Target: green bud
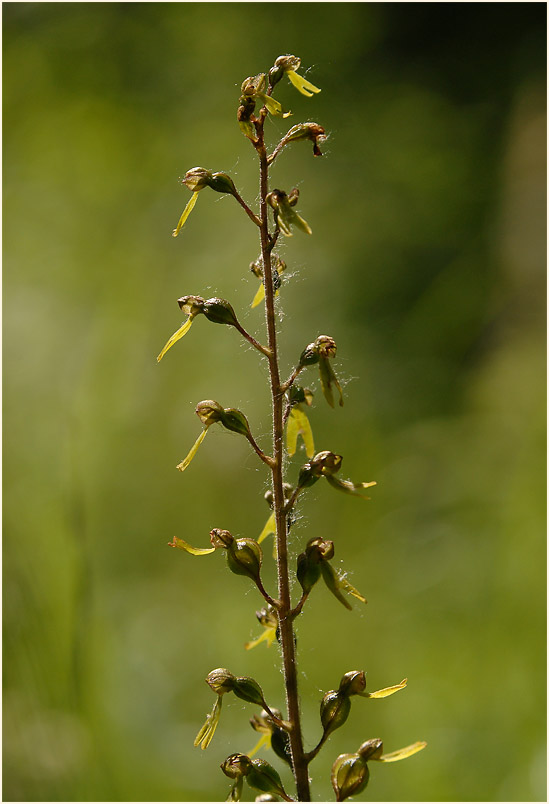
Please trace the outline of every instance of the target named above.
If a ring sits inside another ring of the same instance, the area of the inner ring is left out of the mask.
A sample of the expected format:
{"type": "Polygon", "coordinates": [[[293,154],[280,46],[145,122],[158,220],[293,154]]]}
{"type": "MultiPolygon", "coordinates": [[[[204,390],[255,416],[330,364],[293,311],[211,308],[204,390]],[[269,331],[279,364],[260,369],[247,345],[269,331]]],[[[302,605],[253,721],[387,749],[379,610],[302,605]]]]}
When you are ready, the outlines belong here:
{"type": "Polygon", "coordinates": [[[227,560],[229,568],[235,574],[247,576],[256,582],[259,580],[259,576],[262,560],[262,552],[260,547],[256,541],[248,538],[241,538],[233,541],[227,551],[227,560]]]}
{"type": "Polygon", "coordinates": [[[186,315],[195,317],[198,313],[203,313],[204,303],[204,299],[199,296],[188,295],[182,297],[177,300],[180,308],[186,315]]]}
{"type": "Polygon", "coordinates": [[[247,437],[251,435],[251,434],[248,422],[246,418],[242,412],[236,409],[229,408],[224,410],[223,414],[220,419],[223,426],[227,429],[243,435],[247,437]]]}
{"type": "Polygon", "coordinates": [[[311,462],[309,461],[301,467],[298,477],[298,487],[300,489],[312,486],[313,484],[317,482],[320,476],[319,474],[315,474],[311,466],[311,462]]]}
{"type": "Polygon", "coordinates": [[[338,757],[333,766],[331,776],[332,785],[336,795],[336,801],[341,802],[350,797],[358,794],[364,790],[368,783],[369,779],[369,771],[368,766],[365,760],[357,754],[343,754],[338,757]]]}
{"type": "Polygon", "coordinates": [[[324,695],[320,708],[320,716],[325,735],[330,734],[344,724],[348,717],[351,707],[351,703],[348,696],[337,691],[332,690],[324,695]]]}
{"type": "Polygon", "coordinates": [[[284,790],[281,779],[278,773],[269,763],[262,759],[252,759],[250,767],[246,775],[246,779],[249,785],[255,789],[282,797],[287,801],[290,800],[284,790]]]}
{"type": "Polygon", "coordinates": [[[212,172],[201,167],[195,167],[187,172],[182,181],[188,189],[194,192],[198,191],[209,185],[213,175],[212,172]]]}
{"type": "Polygon", "coordinates": [[[210,530],[210,539],[211,543],[214,548],[228,549],[233,544],[234,538],[231,533],[227,530],[217,529],[218,528],[210,530]]]}
{"type": "Polygon", "coordinates": [[[366,687],[366,676],[364,671],[348,671],[342,678],[340,682],[339,689],[340,692],[349,696],[362,693],[366,687]]]}
{"type": "Polygon", "coordinates": [[[233,691],[235,695],[245,701],[261,706],[265,705],[264,697],[260,686],[254,679],[247,677],[238,677],[234,680],[233,691]]]}
{"type": "Polygon", "coordinates": [[[212,400],[206,400],[199,403],[198,404],[195,411],[198,416],[205,427],[208,427],[217,422],[222,421],[224,410],[220,404],[212,400]]]}
{"type": "Polygon", "coordinates": [[[378,738],[374,738],[362,743],[357,752],[364,760],[379,760],[383,753],[383,741],[378,738]]]}
{"type": "Polygon", "coordinates": [[[319,537],[314,537],[307,543],[306,550],[307,555],[318,563],[321,561],[328,561],[333,558],[335,550],[333,541],[329,540],[325,540],[319,537]]]}
{"type": "Polygon", "coordinates": [[[216,694],[221,695],[233,691],[236,680],[236,677],[225,668],[219,668],[210,672],[206,678],[206,682],[216,694]]]}
{"type": "Polygon", "coordinates": [[[217,298],[212,298],[207,300],[203,304],[203,313],[208,320],[214,323],[230,325],[235,326],[237,323],[237,319],[233,309],[229,302],[225,300],[217,298]]]}

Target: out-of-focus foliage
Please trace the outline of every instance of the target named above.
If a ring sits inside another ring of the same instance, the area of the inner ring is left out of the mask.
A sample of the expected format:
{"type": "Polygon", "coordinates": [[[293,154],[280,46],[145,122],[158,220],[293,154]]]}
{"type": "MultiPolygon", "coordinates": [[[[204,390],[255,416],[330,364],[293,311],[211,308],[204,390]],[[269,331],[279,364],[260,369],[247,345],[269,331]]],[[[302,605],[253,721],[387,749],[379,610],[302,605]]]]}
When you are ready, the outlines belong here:
{"type": "MultiPolygon", "coordinates": [[[[302,378],[317,391],[309,416],[318,448],[343,454],[346,477],[377,479],[371,503],[341,495],[320,482],[303,496],[290,540],[296,556],[313,535],[336,541],[336,558],[370,602],[348,613],[318,584],[298,626],[305,730],[309,748],[320,738],[319,701],[348,669],[366,669],[370,690],[408,676],[408,688],[398,696],[357,706],[311,767],[316,798],[331,797],[329,771],[334,758],[377,736],[389,751],[420,739],[430,744],[417,758],[391,766],[374,763],[366,796],[378,800],[542,800],[545,780],[545,591],[544,514],[545,468],[545,6],[541,4],[357,4],[4,3],[4,800],[220,800],[229,790],[218,766],[227,755],[254,747],[249,705],[230,701],[207,753],[191,745],[212,701],[203,679],[216,666],[258,679],[271,705],[284,706],[275,645],[246,652],[243,644],[257,635],[258,596],[246,579],[231,575],[218,554],[203,562],[166,546],[175,536],[204,545],[213,526],[256,539],[269,513],[262,498],[267,474],[244,438],[215,427],[183,477],[175,468],[200,430],[193,407],[204,398],[244,410],[259,445],[269,444],[266,368],[234,330],[201,322],[157,365],[158,351],[183,319],[175,301],[185,293],[227,298],[247,329],[262,336],[262,313],[249,307],[258,282],[247,268],[257,254],[256,230],[233,199],[206,192],[177,240],[170,235],[189,196],[177,180],[194,164],[229,173],[249,204],[256,198],[256,160],[234,117],[242,79],[267,69],[280,53],[297,53],[322,93],[306,100],[285,81],[278,96],[294,117],[270,122],[273,143],[295,122],[315,119],[331,134],[318,160],[302,142],[287,148],[273,168],[274,187],[301,189],[300,209],[314,231],[311,239],[297,235],[282,250],[288,265],[279,297],[284,313],[280,347],[288,374],[304,347],[320,333],[335,337],[346,407],[333,410],[323,403],[316,370],[302,378]]],[[[301,445],[288,471],[293,481],[306,457],[301,445]]],[[[265,583],[275,589],[270,549],[265,550],[265,583]]],[[[291,791],[288,769],[268,753],[291,791]]]]}

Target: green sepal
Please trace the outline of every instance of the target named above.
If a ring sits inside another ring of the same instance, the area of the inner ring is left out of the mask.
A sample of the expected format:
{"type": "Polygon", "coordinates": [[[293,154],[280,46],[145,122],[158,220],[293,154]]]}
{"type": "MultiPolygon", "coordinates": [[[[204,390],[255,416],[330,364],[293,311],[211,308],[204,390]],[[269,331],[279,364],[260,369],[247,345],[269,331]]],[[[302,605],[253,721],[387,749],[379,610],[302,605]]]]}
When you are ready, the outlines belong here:
{"type": "Polygon", "coordinates": [[[323,578],[328,588],[332,593],[349,611],[353,608],[342,594],[340,590],[341,585],[339,577],[337,573],[329,563],[323,561],[320,566],[323,578]]]}
{"type": "Polygon", "coordinates": [[[372,499],[368,496],[363,494],[360,490],[376,485],[376,481],[365,482],[357,484],[355,484],[351,481],[347,480],[342,480],[333,476],[326,475],[328,482],[336,489],[345,493],[360,497],[367,500],[372,499]]]}
{"type": "Polygon", "coordinates": [[[332,386],[333,384],[338,389],[339,395],[339,405],[343,407],[343,395],[341,387],[328,359],[321,356],[319,358],[319,368],[322,392],[329,405],[334,408],[334,398],[332,386]]]}

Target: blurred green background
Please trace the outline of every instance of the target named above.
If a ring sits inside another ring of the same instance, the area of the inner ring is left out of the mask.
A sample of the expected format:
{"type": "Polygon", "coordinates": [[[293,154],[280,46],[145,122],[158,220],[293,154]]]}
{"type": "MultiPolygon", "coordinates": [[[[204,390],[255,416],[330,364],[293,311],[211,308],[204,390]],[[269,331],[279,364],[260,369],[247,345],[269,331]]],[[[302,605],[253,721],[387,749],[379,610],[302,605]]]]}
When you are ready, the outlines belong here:
{"type": "MultiPolygon", "coordinates": [[[[289,269],[281,295],[280,341],[284,376],[310,339],[330,333],[339,345],[335,368],[345,385],[345,408],[331,410],[318,393],[310,416],[318,447],[344,455],[343,477],[378,481],[370,502],[345,497],[321,482],[304,497],[290,543],[295,555],[313,534],[336,539],[336,558],[370,602],[347,613],[319,584],[298,625],[303,715],[308,747],[319,739],[318,701],[349,669],[367,669],[370,690],[409,678],[408,690],[384,701],[355,701],[347,726],[334,734],[311,768],[315,799],[332,799],[328,773],[335,756],[379,736],[389,751],[425,738],[429,749],[398,766],[374,765],[364,800],[545,800],[545,5],[540,3],[370,4],[4,3],[4,800],[223,800],[230,784],[217,768],[229,753],[250,750],[257,740],[248,723],[254,707],[228,699],[216,737],[206,753],[191,744],[214,698],[202,679],[218,665],[258,679],[274,706],[283,702],[277,647],[243,651],[243,642],[261,633],[254,614],[261,602],[248,580],[230,575],[220,554],[200,560],[166,547],[174,534],[203,547],[213,526],[256,537],[266,520],[266,474],[243,438],[214,427],[185,476],[174,470],[200,431],[193,406],[206,397],[243,409],[260,444],[268,444],[269,424],[266,368],[235,332],[198,319],[188,336],[157,366],[158,350],[182,320],[175,299],[186,293],[229,298],[247,329],[264,338],[262,313],[248,308],[258,284],[247,268],[259,251],[255,229],[231,198],[205,190],[179,239],[169,236],[190,194],[178,181],[195,164],[229,172],[251,205],[257,198],[256,159],[234,118],[242,79],[268,68],[280,53],[297,53],[321,94],[308,100],[284,81],[277,95],[294,117],[268,122],[272,144],[296,121],[317,120],[331,133],[322,159],[313,159],[310,144],[296,143],[273,167],[274,186],[301,189],[299,210],[314,229],[311,239],[298,232],[280,247],[289,269]]],[[[274,589],[269,544],[264,579],[274,589]]],[[[288,479],[295,479],[303,453],[288,465],[288,479]]],[[[316,370],[304,376],[318,390],[316,370]]]]}

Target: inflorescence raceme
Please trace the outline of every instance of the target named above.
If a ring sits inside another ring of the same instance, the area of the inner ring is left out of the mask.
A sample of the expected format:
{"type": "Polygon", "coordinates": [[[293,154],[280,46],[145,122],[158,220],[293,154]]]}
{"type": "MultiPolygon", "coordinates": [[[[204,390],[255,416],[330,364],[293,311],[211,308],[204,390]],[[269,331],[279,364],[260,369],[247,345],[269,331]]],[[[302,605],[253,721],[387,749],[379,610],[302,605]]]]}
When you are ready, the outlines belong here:
{"type": "MultiPolygon", "coordinates": [[[[203,427],[190,451],[176,467],[181,472],[187,469],[210,428],[215,424],[244,437],[269,471],[271,486],[265,497],[271,512],[257,539],[233,536],[227,529],[211,529],[209,547],[195,547],[176,535],[170,545],[196,557],[222,550],[231,573],[249,578],[264,601],[255,614],[263,632],[243,646],[248,650],[264,642],[269,647],[275,640],[281,648],[287,715],[268,703],[256,679],[236,675],[224,668],[213,669],[205,680],[216,698],[212,709],[196,736],[195,746],[207,749],[219,724],[224,696],[231,694],[258,709],[249,721],[260,740],[248,753],[233,753],[220,765],[223,772],[232,782],[227,801],[239,801],[246,783],[261,801],[311,801],[309,765],[335,731],[347,722],[353,697],[383,699],[405,688],[408,680],[368,693],[363,669],[346,672],[336,689],[325,692],[320,703],[320,735],[314,748],[305,751],[301,723],[294,623],[319,579],[342,605],[351,610],[350,597],[365,604],[367,599],[351,584],[345,572],[333,566],[335,543],[318,535],[308,540],[300,553],[291,560],[287,539],[301,495],[323,477],[334,489],[367,500],[364,490],[376,485],[374,481],[356,483],[339,477],[343,456],[328,450],[317,451],[308,412],[314,401],[314,391],[295,382],[310,366],[318,366],[321,393],[332,408],[344,405],[343,390],[332,365],[337,353],[336,341],[329,335],[319,335],[303,348],[287,381],[281,381],[273,299],[285,289],[287,265],[275,248],[281,236],[289,238],[297,231],[311,236],[312,228],[297,210],[300,200],[299,189],[269,188],[269,170],[282,151],[300,142],[312,143],[314,157],[320,157],[327,138],[325,128],[315,122],[295,123],[269,153],[265,142],[264,123],[270,115],[284,120],[291,114],[272,93],[285,76],[300,94],[310,99],[321,90],[300,73],[301,59],[293,55],[282,55],[267,72],[246,78],[241,85],[236,114],[238,126],[258,156],[260,185],[259,210],[253,211],[227,173],[200,167],[189,168],[181,182],[192,194],[172,234],[180,235],[203,189],[233,197],[259,232],[260,252],[249,268],[260,283],[250,307],[264,305],[267,328],[266,344],[246,331],[229,300],[185,294],[176,301],[185,319],[165,343],[157,358],[158,362],[188,333],[196,317],[234,329],[268,362],[272,409],[273,435],[271,454],[258,446],[245,413],[211,399],[199,402],[195,411],[203,427]],[[263,552],[260,543],[270,535],[274,535],[273,556],[277,564],[278,590],[271,596],[262,581],[263,552]],[[271,749],[277,759],[292,771],[296,789],[296,799],[287,793],[278,771],[265,760],[253,756],[262,748],[271,749]],[[307,458],[290,483],[284,479],[284,455],[295,456],[300,439],[307,458]],[[293,605],[290,594],[291,573],[301,589],[301,597],[293,605]]],[[[386,754],[380,738],[364,741],[355,753],[340,754],[333,763],[331,779],[336,801],[343,801],[362,792],[369,781],[369,762],[393,762],[413,755],[427,745],[421,741],[386,754]]]]}

